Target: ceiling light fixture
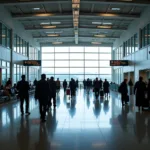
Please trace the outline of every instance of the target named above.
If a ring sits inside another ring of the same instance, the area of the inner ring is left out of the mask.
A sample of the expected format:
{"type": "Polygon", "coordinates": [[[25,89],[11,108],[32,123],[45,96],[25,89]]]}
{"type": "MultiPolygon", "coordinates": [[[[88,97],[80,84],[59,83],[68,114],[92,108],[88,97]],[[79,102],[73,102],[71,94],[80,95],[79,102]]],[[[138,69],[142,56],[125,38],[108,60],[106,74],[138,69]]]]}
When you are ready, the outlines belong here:
{"type": "Polygon", "coordinates": [[[99,45],[103,43],[97,42],[91,42],[91,44],[99,45]]]}
{"type": "Polygon", "coordinates": [[[61,22],[51,22],[51,24],[61,24],[61,22]]]}
{"type": "Polygon", "coordinates": [[[107,29],[111,29],[113,27],[111,26],[97,26],[97,28],[107,29]]]}
{"type": "Polygon", "coordinates": [[[48,37],[58,37],[60,35],[58,34],[47,34],[48,37]]]}
{"type": "Polygon", "coordinates": [[[49,22],[44,22],[40,23],[40,25],[49,25],[51,23],[49,22]]]}
{"type": "Polygon", "coordinates": [[[75,9],[79,9],[80,7],[80,5],[78,4],[72,4],[72,8],[75,9]]]}
{"type": "Polygon", "coordinates": [[[105,35],[100,35],[97,34],[93,36],[95,37],[99,37],[103,38],[107,36],[105,35]]]}
{"type": "Polygon", "coordinates": [[[79,4],[80,2],[80,0],[72,0],[72,3],[75,4],[79,4]]]}
{"type": "Polygon", "coordinates": [[[64,43],[62,42],[52,42],[53,45],[62,44],[64,43]]]}
{"type": "Polygon", "coordinates": [[[111,10],[115,11],[119,11],[121,9],[119,8],[111,8],[111,10]]]}
{"type": "Polygon", "coordinates": [[[34,10],[40,10],[40,8],[36,7],[38,8],[31,8],[34,10]]]}
{"type": "Polygon", "coordinates": [[[47,29],[57,28],[55,27],[57,26],[42,26],[42,28],[47,29]]]}

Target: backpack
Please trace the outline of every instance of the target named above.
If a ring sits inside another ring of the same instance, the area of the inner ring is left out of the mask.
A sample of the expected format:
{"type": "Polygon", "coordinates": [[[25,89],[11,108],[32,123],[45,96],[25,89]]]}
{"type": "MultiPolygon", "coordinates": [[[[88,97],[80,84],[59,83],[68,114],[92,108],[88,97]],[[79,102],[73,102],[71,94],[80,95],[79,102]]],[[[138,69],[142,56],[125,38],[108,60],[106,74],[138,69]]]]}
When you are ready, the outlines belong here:
{"type": "Polygon", "coordinates": [[[122,84],[121,84],[118,89],[118,92],[121,93],[122,91],[122,84]]]}

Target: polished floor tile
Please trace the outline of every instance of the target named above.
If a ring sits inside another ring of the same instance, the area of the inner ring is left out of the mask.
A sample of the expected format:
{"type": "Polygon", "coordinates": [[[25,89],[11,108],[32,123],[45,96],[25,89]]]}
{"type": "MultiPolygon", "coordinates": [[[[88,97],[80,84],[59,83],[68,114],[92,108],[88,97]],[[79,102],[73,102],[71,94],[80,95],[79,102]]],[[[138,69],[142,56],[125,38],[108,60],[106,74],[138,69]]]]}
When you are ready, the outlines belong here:
{"type": "Polygon", "coordinates": [[[110,99],[100,99],[96,100],[92,92],[88,95],[85,90],[82,89],[77,91],[76,97],[71,100],[68,96],[64,95],[63,90],[61,90],[59,95],[57,95],[57,108],[55,109],[51,108],[47,114],[47,122],[43,124],[40,121],[39,117],[38,102],[36,102],[32,96],[30,99],[30,107],[31,115],[27,117],[26,116],[22,117],[20,115],[19,102],[10,103],[6,105],[0,105],[0,144],[1,150],[68,150],[79,150],[83,149],[92,150],[134,150],[132,149],[141,150],[150,150],[150,113],[148,112],[139,113],[134,106],[134,98],[132,95],[131,100],[129,105],[122,109],[120,97],[117,93],[111,93],[110,99]]]}

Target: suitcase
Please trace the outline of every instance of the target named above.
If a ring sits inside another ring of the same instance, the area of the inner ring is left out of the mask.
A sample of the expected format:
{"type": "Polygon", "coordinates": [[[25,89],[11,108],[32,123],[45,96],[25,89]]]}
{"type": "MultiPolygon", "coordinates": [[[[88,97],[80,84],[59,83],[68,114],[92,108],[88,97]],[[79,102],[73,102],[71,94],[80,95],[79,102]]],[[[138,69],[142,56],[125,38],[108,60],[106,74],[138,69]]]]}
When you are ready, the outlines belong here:
{"type": "Polygon", "coordinates": [[[103,97],[104,95],[104,91],[102,89],[100,92],[100,96],[103,97]]]}
{"type": "Polygon", "coordinates": [[[70,95],[70,92],[71,94],[69,87],[66,91],[66,95],[70,95]]]}

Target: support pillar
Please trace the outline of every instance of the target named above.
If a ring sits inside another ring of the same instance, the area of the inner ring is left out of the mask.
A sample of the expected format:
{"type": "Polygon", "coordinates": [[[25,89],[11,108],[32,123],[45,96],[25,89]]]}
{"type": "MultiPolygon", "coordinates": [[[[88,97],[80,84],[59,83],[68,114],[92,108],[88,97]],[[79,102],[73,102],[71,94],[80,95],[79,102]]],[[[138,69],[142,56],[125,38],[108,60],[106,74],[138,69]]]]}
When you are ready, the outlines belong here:
{"type": "MultiPolygon", "coordinates": [[[[27,77],[26,78],[28,82],[29,80],[29,66],[27,66],[27,77]]],[[[29,42],[27,45],[27,55],[29,61],[29,42]]]]}
{"type": "Polygon", "coordinates": [[[14,45],[14,37],[13,30],[11,30],[10,35],[10,77],[12,80],[12,86],[14,83],[14,61],[13,57],[14,45]]]}

